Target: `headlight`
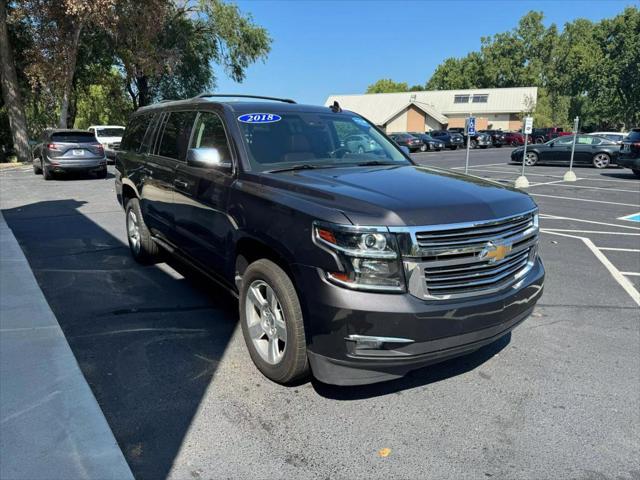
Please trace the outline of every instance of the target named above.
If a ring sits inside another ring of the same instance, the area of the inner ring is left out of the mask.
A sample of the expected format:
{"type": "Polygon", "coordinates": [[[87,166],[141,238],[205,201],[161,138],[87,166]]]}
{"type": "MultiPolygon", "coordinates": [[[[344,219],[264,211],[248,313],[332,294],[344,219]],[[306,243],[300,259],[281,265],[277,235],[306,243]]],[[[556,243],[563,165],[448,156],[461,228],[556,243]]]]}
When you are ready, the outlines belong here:
{"type": "Polygon", "coordinates": [[[362,290],[391,291],[396,292],[405,290],[404,277],[400,264],[400,258],[395,236],[382,227],[356,227],[331,224],[320,222],[314,222],[313,229],[313,240],[315,244],[328,251],[335,257],[337,262],[336,271],[323,272],[328,280],[335,284],[348,288],[362,290]]]}

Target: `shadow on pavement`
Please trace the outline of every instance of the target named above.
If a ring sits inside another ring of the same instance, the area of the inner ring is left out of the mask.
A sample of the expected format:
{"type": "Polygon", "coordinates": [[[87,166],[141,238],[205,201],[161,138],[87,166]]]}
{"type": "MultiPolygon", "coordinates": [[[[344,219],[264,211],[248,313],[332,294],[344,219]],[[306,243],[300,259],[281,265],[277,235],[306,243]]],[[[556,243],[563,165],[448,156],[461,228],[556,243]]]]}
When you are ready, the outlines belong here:
{"type": "Polygon", "coordinates": [[[210,384],[237,323],[237,302],[195,272],[188,272],[178,265],[173,266],[187,277],[181,278],[165,266],[140,266],[131,259],[127,246],[77,210],[84,202],[61,200],[37,203],[3,211],[6,220],[18,240],[92,390],[136,478],[143,479],[166,478],[203,396],[210,384]]]}
{"type": "MultiPolygon", "coordinates": [[[[168,475],[207,388],[211,388],[214,375],[237,325],[237,301],[200,274],[174,261],[170,265],[142,266],[131,259],[127,245],[77,210],[86,203],[74,200],[58,200],[41,202],[3,211],[6,220],[20,244],[42,290],[61,326],[77,360],[136,478],[141,479],[160,479],[168,475]]],[[[431,384],[472,370],[502,350],[510,342],[510,334],[472,354],[418,370],[399,380],[360,387],[335,387],[312,381],[315,391],[323,397],[338,400],[354,400],[384,395],[431,384]]],[[[246,368],[254,368],[247,356],[246,368]]]]}

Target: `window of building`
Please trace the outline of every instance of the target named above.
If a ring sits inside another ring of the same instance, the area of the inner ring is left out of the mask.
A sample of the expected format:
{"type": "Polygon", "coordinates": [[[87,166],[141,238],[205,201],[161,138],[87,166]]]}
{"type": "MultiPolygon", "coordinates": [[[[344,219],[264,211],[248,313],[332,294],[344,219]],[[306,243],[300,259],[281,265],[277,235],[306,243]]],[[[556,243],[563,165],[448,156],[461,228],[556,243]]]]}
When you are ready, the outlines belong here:
{"type": "Polygon", "coordinates": [[[468,103],[470,95],[455,95],[454,98],[454,103],[468,103]]]}
{"type": "Polygon", "coordinates": [[[487,103],[488,99],[488,94],[481,94],[479,95],[477,94],[473,96],[473,103],[487,103]]]}

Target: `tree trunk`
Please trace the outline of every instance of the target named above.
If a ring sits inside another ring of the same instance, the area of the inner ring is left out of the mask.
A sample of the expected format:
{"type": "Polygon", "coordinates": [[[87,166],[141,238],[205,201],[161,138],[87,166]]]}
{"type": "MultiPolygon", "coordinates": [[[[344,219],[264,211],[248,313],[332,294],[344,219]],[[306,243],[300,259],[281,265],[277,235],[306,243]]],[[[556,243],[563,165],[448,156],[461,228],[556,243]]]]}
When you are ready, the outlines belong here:
{"type": "Polygon", "coordinates": [[[140,107],[145,106],[149,104],[149,92],[148,81],[147,77],[143,75],[144,76],[136,76],[136,83],[138,91],[138,106],[140,107]]]}
{"type": "Polygon", "coordinates": [[[66,72],[66,77],[63,86],[62,98],[60,107],[59,126],[61,128],[67,128],[68,113],[70,97],[73,86],[73,80],[75,73],[80,37],[82,29],[82,22],[79,22],[73,34],[72,45],[71,43],[69,58],[67,59],[68,65],[66,72]]]}
{"type": "Polygon", "coordinates": [[[12,135],[15,150],[19,161],[24,162],[31,161],[30,151],[28,141],[28,136],[26,118],[20,93],[12,50],[10,45],[7,24],[7,0],[0,0],[0,75],[2,86],[3,101],[6,107],[12,135]]]}

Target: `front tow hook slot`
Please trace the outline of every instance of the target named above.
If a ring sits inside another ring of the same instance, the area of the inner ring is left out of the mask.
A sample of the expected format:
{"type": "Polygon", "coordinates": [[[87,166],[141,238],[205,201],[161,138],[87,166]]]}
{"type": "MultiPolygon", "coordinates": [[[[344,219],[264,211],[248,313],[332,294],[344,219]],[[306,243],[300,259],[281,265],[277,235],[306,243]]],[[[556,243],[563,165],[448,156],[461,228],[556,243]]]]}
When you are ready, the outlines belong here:
{"type": "Polygon", "coordinates": [[[370,336],[353,334],[346,337],[347,344],[349,353],[357,355],[378,356],[399,356],[410,355],[407,353],[401,352],[393,349],[401,346],[414,343],[414,340],[405,338],[395,337],[370,336]]]}

